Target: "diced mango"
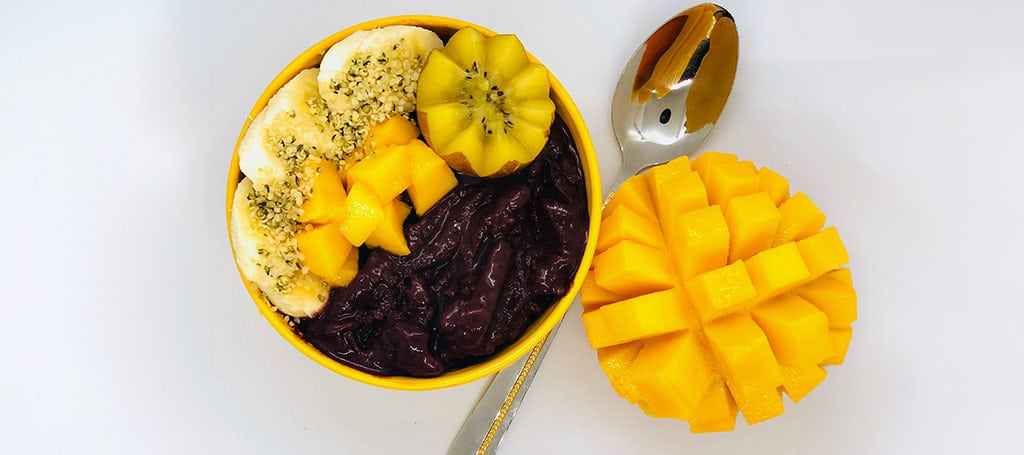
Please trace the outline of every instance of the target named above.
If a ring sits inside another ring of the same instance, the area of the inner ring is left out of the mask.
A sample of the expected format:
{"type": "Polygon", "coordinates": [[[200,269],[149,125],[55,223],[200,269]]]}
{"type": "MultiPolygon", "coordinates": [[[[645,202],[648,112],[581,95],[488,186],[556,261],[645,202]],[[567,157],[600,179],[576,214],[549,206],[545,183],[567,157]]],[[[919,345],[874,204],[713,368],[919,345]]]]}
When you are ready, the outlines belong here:
{"type": "Polygon", "coordinates": [[[592,310],[609,303],[616,302],[628,298],[612,292],[598,286],[593,273],[588,273],[584,279],[580,293],[580,298],[584,311],[592,310]]]}
{"type": "Polygon", "coordinates": [[[662,183],[668,186],[660,190],[654,198],[659,218],[662,222],[663,228],[670,232],[678,229],[677,216],[701,208],[708,208],[708,198],[704,184],[696,172],[683,172],[674,175],[662,183]]]}
{"type": "Polygon", "coordinates": [[[642,218],[627,206],[621,205],[616,208],[614,212],[602,221],[600,233],[597,240],[596,251],[599,254],[614,245],[626,239],[631,239],[648,246],[664,250],[666,245],[658,225],[642,218]]]}
{"type": "Polygon", "coordinates": [[[421,216],[456,186],[458,182],[453,172],[446,162],[424,143],[418,140],[413,140],[404,148],[410,163],[410,184],[407,191],[416,213],[421,216]]]}
{"type": "Polygon", "coordinates": [[[764,332],[779,363],[800,367],[817,364],[833,355],[832,344],[829,335],[829,325],[825,314],[802,298],[791,294],[785,294],[752,309],[752,317],[764,332]]]}
{"type": "Polygon", "coordinates": [[[649,190],[652,196],[656,198],[661,191],[664,185],[678,175],[691,171],[690,163],[688,157],[684,155],[678,158],[672,160],[662,165],[655,166],[642,173],[646,179],[649,190]]]}
{"type": "Polygon", "coordinates": [[[311,227],[294,235],[300,252],[304,256],[301,262],[312,273],[322,278],[333,286],[346,286],[351,279],[348,275],[345,266],[349,256],[358,255],[352,244],[342,235],[339,225],[334,223],[311,227]]]}
{"type": "Polygon", "coordinates": [[[789,182],[785,177],[766,167],[762,167],[758,170],[759,178],[759,191],[767,192],[771,197],[774,204],[778,206],[789,198],[789,182]]]}
{"type": "Polygon", "coordinates": [[[361,184],[355,184],[350,190],[346,200],[347,216],[341,224],[341,231],[351,244],[357,246],[364,244],[366,240],[376,229],[383,219],[384,215],[384,210],[381,202],[371,189],[361,184]]]}
{"type": "Polygon", "coordinates": [[[407,189],[411,183],[409,160],[404,147],[396,146],[376,147],[373,154],[364,158],[347,170],[345,176],[347,185],[350,191],[355,186],[361,185],[373,192],[381,202],[393,199],[407,189]]]}
{"type": "Polygon", "coordinates": [[[727,208],[733,198],[757,192],[759,188],[759,178],[756,168],[749,160],[735,163],[723,164],[712,167],[709,171],[706,185],[710,205],[721,205],[723,210],[727,208]]]}
{"type": "Polygon", "coordinates": [[[812,235],[821,230],[825,223],[825,216],[804,193],[799,192],[779,205],[780,219],[774,239],[773,245],[779,245],[790,241],[803,239],[812,235]]]}
{"type": "Polygon", "coordinates": [[[742,261],[737,262],[697,275],[686,283],[686,289],[691,302],[696,309],[702,321],[707,321],[738,310],[746,304],[757,295],[755,288],[742,261]]]}
{"type": "Polygon", "coordinates": [[[647,246],[632,240],[624,240],[614,245],[595,257],[594,264],[595,284],[611,292],[622,295],[633,296],[668,289],[676,283],[670,258],[666,251],[647,246]]]}
{"type": "Polygon", "coordinates": [[[830,227],[795,243],[797,246],[810,273],[811,277],[818,277],[848,262],[849,257],[835,227],[830,227]]]}
{"type": "Polygon", "coordinates": [[[852,337],[852,328],[849,327],[845,328],[836,328],[830,329],[830,334],[835,354],[831,357],[823,361],[821,365],[841,365],[845,360],[852,337]]]}
{"type": "Polygon", "coordinates": [[[714,321],[704,327],[715,359],[727,380],[727,384],[747,422],[751,424],[779,415],[783,410],[781,399],[776,388],[782,384],[782,379],[778,364],[769,344],[767,337],[752,319],[746,316],[735,314],[714,321]]]}
{"type": "MultiPolygon", "coordinates": [[[[849,268],[840,268],[827,273],[823,276],[840,281],[849,285],[852,287],[853,285],[852,275],[849,268]]],[[[805,263],[807,260],[805,257],[805,263]]],[[[798,245],[799,248],[799,242],[798,245]]]]}
{"type": "Polygon", "coordinates": [[[354,248],[348,256],[341,270],[335,278],[335,279],[329,283],[333,286],[343,287],[346,286],[354,279],[358,272],[359,252],[359,248],[354,248]]]}
{"type": "Polygon", "coordinates": [[[805,299],[824,313],[828,320],[829,326],[833,328],[847,328],[857,319],[856,292],[852,286],[844,282],[826,277],[821,277],[794,289],[794,293],[805,299]]]}
{"type": "Polygon", "coordinates": [[[781,214],[767,192],[759,192],[734,198],[730,203],[724,213],[730,234],[730,243],[729,262],[748,259],[755,254],[771,247],[781,214]]]}
{"type": "Polygon", "coordinates": [[[327,162],[322,162],[317,166],[318,172],[313,182],[311,195],[302,206],[302,213],[297,220],[303,223],[321,224],[342,222],[347,213],[345,205],[346,201],[346,193],[342,183],[342,179],[334,165],[327,162]]]}
{"type": "Polygon", "coordinates": [[[410,254],[410,250],[404,234],[403,225],[411,210],[409,206],[398,200],[394,199],[383,205],[383,217],[381,221],[365,242],[368,247],[379,247],[395,255],[402,256],[410,254]]]}
{"type": "Polygon", "coordinates": [[[411,121],[403,116],[399,115],[390,118],[370,128],[367,141],[366,141],[370,148],[375,148],[394,145],[406,144],[419,137],[420,132],[417,126],[411,121]]]}
{"type": "Polygon", "coordinates": [[[729,248],[729,230],[720,206],[710,206],[685,213],[677,216],[675,226],[671,232],[665,232],[666,240],[675,250],[678,270],[682,279],[686,279],[722,266],[727,263],[729,248]]]}
{"type": "Polygon", "coordinates": [[[827,374],[826,370],[817,365],[809,365],[801,367],[794,367],[780,363],[780,369],[783,380],[783,388],[795,404],[800,401],[824,380],[827,374]]]}
{"type": "Polygon", "coordinates": [[[749,259],[745,263],[752,282],[757,290],[758,300],[765,300],[786,291],[808,279],[810,274],[797,246],[793,241],[760,252],[749,259]]]}
{"type": "Polygon", "coordinates": [[[599,363],[606,374],[614,390],[622,397],[626,399],[631,403],[636,403],[639,397],[635,384],[627,380],[627,371],[639,353],[645,342],[642,340],[601,348],[596,351],[599,363]]]}
{"type": "Polygon", "coordinates": [[[738,162],[737,156],[733,154],[714,151],[709,151],[701,154],[694,159],[690,163],[691,168],[700,175],[702,179],[706,182],[708,181],[709,172],[712,167],[722,164],[728,164],[738,162]]]}
{"type": "Polygon", "coordinates": [[[603,209],[602,214],[602,218],[606,217],[613,213],[620,204],[627,206],[639,215],[652,222],[656,222],[657,218],[651,196],[648,189],[645,178],[641,175],[631,177],[621,184],[614,194],[614,196],[603,209]]]}
{"type": "Polygon", "coordinates": [[[697,334],[688,331],[661,336],[648,341],[627,371],[628,380],[634,384],[640,397],[660,415],[685,420],[691,418],[709,387],[714,383],[713,373],[703,352],[703,348],[697,334]]]}
{"type": "Polygon", "coordinates": [[[730,431],[734,430],[738,408],[725,383],[719,379],[708,390],[690,421],[690,433],[718,432],[730,431]]]}
{"type": "Polygon", "coordinates": [[[673,289],[656,292],[605,305],[595,310],[583,313],[583,319],[590,344],[594,349],[615,345],[685,329],[690,326],[684,313],[685,298],[681,290],[673,289]]]}

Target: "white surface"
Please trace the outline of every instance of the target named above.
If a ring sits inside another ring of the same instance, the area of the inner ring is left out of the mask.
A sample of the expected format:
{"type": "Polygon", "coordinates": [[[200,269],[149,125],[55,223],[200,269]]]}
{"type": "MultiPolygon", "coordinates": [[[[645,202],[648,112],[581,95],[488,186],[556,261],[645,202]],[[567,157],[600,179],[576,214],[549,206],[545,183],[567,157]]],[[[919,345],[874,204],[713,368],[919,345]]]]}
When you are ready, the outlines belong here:
{"type": "MultiPolygon", "coordinates": [[[[0,453],[442,453],[486,382],[436,392],[408,393],[377,389],[342,378],[308,360],[276,335],[245,294],[230,257],[224,217],[224,189],[229,157],[243,119],[264,86],[296,53],[333,32],[370,18],[405,13],[431,13],[464,18],[519,37],[567,86],[589,123],[607,183],[618,169],[617,151],[608,120],[609,99],[621,67],[640,41],[687,2],[648,0],[642,8],[619,1],[413,2],[377,0],[354,2],[151,2],[146,6],[67,2],[66,6],[6,1],[0,19],[0,127],[2,134],[2,309],[9,322],[0,333],[0,453]]],[[[762,2],[728,1],[741,33],[741,60],[735,90],[707,148],[733,151],[787,174],[794,188],[810,194],[842,234],[851,256],[861,312],[846,365],[831,368],[826,383],[779,418],[727,434],[691,435],[681,422],[650,419],[614,395],[585,341],[578,307],[573,307],[504,444],[502,453],[993,453],[1016,452],[1024,385],[1021,280],[1021,107],[1024,103],[1023,2],[816,2],[762,2]]]]}

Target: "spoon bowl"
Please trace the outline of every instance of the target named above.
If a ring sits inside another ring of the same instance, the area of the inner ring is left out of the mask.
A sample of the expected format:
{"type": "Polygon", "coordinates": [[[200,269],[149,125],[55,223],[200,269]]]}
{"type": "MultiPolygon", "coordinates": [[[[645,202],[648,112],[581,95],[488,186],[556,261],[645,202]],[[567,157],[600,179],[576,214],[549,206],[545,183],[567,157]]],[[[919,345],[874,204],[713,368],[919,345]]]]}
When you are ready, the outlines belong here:
{"type": "MultiPolygon", "coordinates": [[[[605,199],[605,204],[625,180],[651,166],[661,164],[680,156],[693,154],[710,132],[723,109],[732,87],[738,61],[738,34],[732,15],[719,5],[702,4],[681,12],[661,26],[636,50],[623,71],[614,93],[611,107],[612,127],[621,148],[622,166],[605,199]]],[[[449,454],[490,454],[495,452],[537,370],[557,329],[557,324],[546,337],[521,359],[498,373],[464,423],[449,450],[449,454]]]]}

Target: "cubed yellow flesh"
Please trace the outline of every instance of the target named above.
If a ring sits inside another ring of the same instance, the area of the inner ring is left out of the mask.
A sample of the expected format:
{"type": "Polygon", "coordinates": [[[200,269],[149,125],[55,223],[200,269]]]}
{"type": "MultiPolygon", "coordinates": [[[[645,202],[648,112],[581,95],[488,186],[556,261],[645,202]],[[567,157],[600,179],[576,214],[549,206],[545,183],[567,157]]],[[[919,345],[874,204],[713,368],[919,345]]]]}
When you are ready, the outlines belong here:
{"type": "Polygon", "coordinates": [[[345,208],[346,200],[346,194],[341,178],[335,166],[326,162],[321,162],[317,167],[318,171],[314,179],[311,194],[302,207],[302,213],[297,220],[303,223],[321,224],[342,222],[347,213],[345,208]]]}
{"type": "Polygon", "coordinates": [[[770,169],[762,166],[758,171],[759,179],[759,190],[769,194],[776,207],[789,198],[789,183],[787,179],[781,175],[770,169]]]}
{"type": "Polygon", "coordinates": [[[821,230],[825,222],[825,216],[803,192],[796,194],[782,203],[779,207],[780,213],[780,219],[775,236],[773,245],[779,245],[790,241],[803,239],[821,230]]]}
{"type": "Polygon", "coordinates": [[[421,216],[457,185],[457,180],[453,172],[448,166],[446,162],[424,143],[418,140],[413,140],[404,148],[410,164],[410,184],[407,191],[416,213],[421,216]]]}
{"type": "Polygon", "coordinates": [[[347,216],[341,224],[340,230],[352,245],[359,246],[363,245],[368,237],[374,232],[383,219],[384,215],[383,205],[373,190],[362,184],[356,184],[351,187],[346,200],[347,216]]]}
{"type": "Polygon", "coordinates": [[[780,213],[767,192],[759,192],[734,198],[724,213],[730,234],[729,262],[748,259],[757,253],[771,246],[780,217],[780,213]]]}
{"type": "Polygon", "coordinates": [[[410,254],[410,250],[404,234],[403,224],[411,211],[410,207],[397,199],[393,199],[383,205],[383,216],[381,221],[365,242],[367,246],[375,248],[379,247],[395,255],[402,256],[410,254]]]}
{"type": "Polygon", "coordinates": [[[417,126],[411,121],[403,116],[398,115],[390,118],[379,124],[375,125],[370,129],[367,142],[371,148],[406,144],[419,137],[420,132],[417,126]]]}
{"type": "Polygon", "coordinates": [[[583,316],[591,346],[595,349],[624,343],[643,338],[647,338],[685,329],[690,325],[683,311],[681,290],[674,288],[668,290],[655,292],[605,305],[595,310],[586,312],[583,316]]]}
{"type": "Polygon", "coordinates": [[[788,182],[776,173],[722,153],[707,153],[692,161],[681,159],[654,168],[631,180],[611,200],[604,213],[593,269],[585,276],[582,295],[586,331],[615,390],[650,415],[688,420],[692,432],[730,431],[740,411],[748,423],[759,422],[783,413],[782,392],[799,402],[826,377],[822,366],[843,362],[852,332],[849,324],[856,319],[855,296],[849,269],[838,268],[850,260],[834,227],[823,230],[824,216],[802,192],[790,198],[788,182]],[[696,370],[682,370],[683,363],[696,370]]]}
{"type": "Polygon", "coordinates": [[[346,182],[350,190],[356,185],[361,185],[373,192],[381,202],[388,201],[395,198],[410,186],[410,164],[404,147],[396,146],[377,147],[373,154],[363,159],[348,170],[345,175],[346,182]]]}
{"type": "Polygon", "coordinates": [[[627,379],[628,370],[644,345],[644,341],[636,341],[597,349],[598,362],[607,376],[614,390],[622,397],[626,399],[631,403],[636,403],[639,395],[634,384],[627,379]]]}
{"type": "Polygon", "coordinates": [[[714,381],[713,373],[705,356],[697,334],[686,331],[666,335],[649,340],[629,368],[627,373],[628,381],[635,385],[638,395],[660,415],[686,420],[692,417],[706,392],[714,381]]]}
{"type": "Polygon", "coordinates": [[[759,188],[759,177],[755,166],[749,160],[735,163],[722,164],[714,166],[709,170],[707,187],[709,203],[713,205],[720,205],[725,210],[733,198],[757,192],[759,188]]]}
{"type": "Polygon", "coordinates": [[[343,236],[337,223],[333,223],[310,227],[296,234],[295,238],[300,252],[304,256],[301,262],[312,273],[322,278],[332,286],[346,286],[351,279],[345,268],[349,256],[357,256],[358,252],[348,240],[343,236]]]}
{"type": "Polygon", "coordinates": [[[832,343],[829,334],[829,325],[826,315],[801,297],[787,294],[757,306],[752,311],[753,318],[764,332],[779,362],[799,367],[818,364],[833,355],[832,343]]]}

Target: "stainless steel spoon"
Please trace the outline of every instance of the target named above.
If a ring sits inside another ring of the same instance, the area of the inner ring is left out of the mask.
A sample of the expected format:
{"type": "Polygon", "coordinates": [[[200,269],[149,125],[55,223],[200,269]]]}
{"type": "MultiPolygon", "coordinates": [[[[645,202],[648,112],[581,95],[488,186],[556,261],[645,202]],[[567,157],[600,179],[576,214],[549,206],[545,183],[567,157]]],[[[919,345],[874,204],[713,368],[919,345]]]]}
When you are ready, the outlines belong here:
{"type": "MultiPolygon", "coordinates": [[[[681,12],[658,28],[635,52],[625,67],[614,93],[611,111],[612,126],[621,149],[622,165],[619,174],[606,196],[605,204],[625,180],[651,166],[664,163],[679,156],[693,154],[712,129],[723,109],[733,84],[738,58],[738,36],[732,15],[722,7],[712,4],[702,4],[681,12]]],[[[451,455],[494,454],[558,328],[558,326],[526,356],[497,374],[463,425],[447,453],[451,455]]]]}

